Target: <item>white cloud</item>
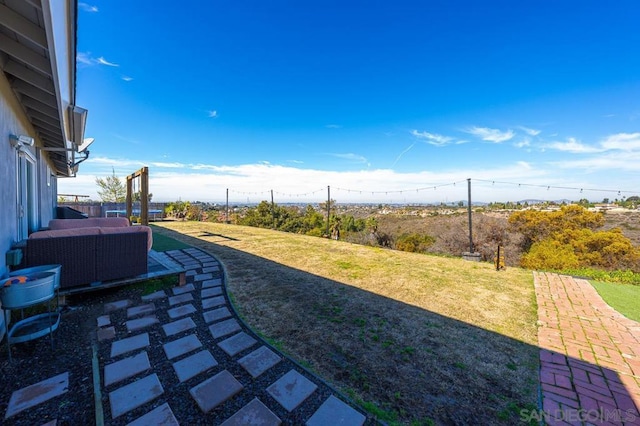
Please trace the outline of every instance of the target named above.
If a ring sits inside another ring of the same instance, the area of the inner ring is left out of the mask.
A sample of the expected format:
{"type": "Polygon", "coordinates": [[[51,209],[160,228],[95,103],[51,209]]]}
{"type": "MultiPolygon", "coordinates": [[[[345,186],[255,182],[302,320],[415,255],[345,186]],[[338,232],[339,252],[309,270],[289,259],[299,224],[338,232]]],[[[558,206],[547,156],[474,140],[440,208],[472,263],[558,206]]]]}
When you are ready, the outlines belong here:
{"type": "Polygon", "coordinates": [[[498,129],[494,129],[483,127],[479,127],[475,126],[464,130],[465,132],[471,134],[480,138],[485,141],[496,143],[501,143],[509,140],[513,138],[516,134],[512,130],[502,131],[498,129]]]}
{"type": "Polygon", "coordinates": [[[94,13],[98,12],[98,7],[96,6],[90,5],[86,3],[82,2],[79,2],[78,5],[80,9],[86,12],[89,12],[94,13]]]}
{"type": "Polygon", "coordinates": [[[430,133],[425,131],[421,132],[414,129],[410,133],[417,138],[425,141],[425,142],[435,146],[444,146],[456,140],[452,137],[445,136],[437,134],[430,133]]]}
{"type": "Polygon", "coordinates": [[[208,110],[207,113],[209,118],[217,118],[218,116],[218,112],[215,110],[208,110]]]}
{"type": "Polygon", "coordinates": [[[128,76],[124,76],[120,77],[123,78],[121,79],[127,82],[129,82],[133,80],[133,78],[128,76]]]}
{"type": "Polygon", "coordinates": [[[197,200],[223,202],[228,187],[232,203],[258,202],[268,197],[271,189],[278,193],[275,202],[300,202],[319,203],[325,200],[327,184],[331,187],[331,196],[339,202],[400,202],[435,203],[467,200],[467,178],[472,178],[472,197],[474,201],[501,201],[533,198],[550,200],[583,198],[587,195],[575,190],[547,190],[546,186],[589,188],[613,188],[624,191],[634,187],[629,174],[609,173],[608,170],[625,170],[637,177],[637,164],[640,154],[629,155],[618,151],[613,155],[578,162],[572,161],[540,165],[527,161],[489,164],[483,169],[443,169],[436,171],[397,172],[390,169],[368,169],[352,171],[337,171],[258,163],[235,165],[195,164],[175,162],[143,162],[119,158],[92,158],[82,165],[77,178],[58,180],[59,193],[90,195],[94,199],[98,199],[95,178],[111,175],[113,167],[117,176],[122,178],[145,165],[150,166],[150,190],[154,195],[154,201],[197,200]],[[580,179],[577,174],[585,176],[593,168],[591,183],[580,179]],[[500,182],[516,182],[524,185],[500,185],[500,182]],[[603,170],[603,177],[595,174],[598,170],[603,170]]]}
{"type": "Polygon", "coordinates": [[[600,142],[600,144],[604,150],[614,150],[631,151],[640,150],[640,132],[635,133],[620,133],[609,136],[600,142]]]}
{"type": "Polygon", "coordinates": [[[100,64],[103,65],[114,67],[119,67],[119,65],[118,64],[107,61],[104,57],[100,56],[102,57],[97,58],[95,61],[100,64]]]}
{"type": "Polygon", "coordinates": [[[525,137],[519,141],[514,143],[513,145],[518,148],[522,148],[529,147],[531,142],[529,138],[527,137],[525,137]]]}
{"type": "Polygon", "coordinates": [[[91,58],[89,53],[82,52],[78,52],[76,58],[77,62],[87,65],[93,65],[94,63],[93,59],[91,58]]]}
{"type": "Polygon", "coordinates": [[[339,158],[347,160],[358,163],[367,163],[367,161],[366,157],[357,154],[351,153],[330,153],[329,155],[339,158]]]}
{"type": "Polygon", "coordinates": [[[534,129],[525,127],[526,126],[520,126],[520,129],[524,131],[526,133],[531,136],[536,136],[540,134],[541,132],[541,130],[534,129]]]}
{"type": "Polygon", "coordinates": [[[558,141],[549,143],[544,145],[545,148],[552,149],[565,152],[582,154],[585,153],[593,153],[602,152],[602,149],[584,144],[574,138],[568,138],[566,142],[560,142],[558,141]]]}
{"type": "Polygon", "coordinates": [[[393,167],[394,167],[404,154],[411,150],[415,145],[415,143],[414,143],[400,153],[394,162],[392,166],[393,167]]]}

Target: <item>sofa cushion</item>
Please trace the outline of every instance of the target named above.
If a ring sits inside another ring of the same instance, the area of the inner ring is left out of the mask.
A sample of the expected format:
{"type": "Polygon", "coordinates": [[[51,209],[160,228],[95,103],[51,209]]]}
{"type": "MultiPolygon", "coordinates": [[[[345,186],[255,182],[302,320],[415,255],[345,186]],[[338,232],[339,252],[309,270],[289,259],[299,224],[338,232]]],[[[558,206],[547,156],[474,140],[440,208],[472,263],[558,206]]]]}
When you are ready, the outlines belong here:
{"type": "Polygon", "coordinates": [[[152,231],[150,227],[141,225],[140,226],[118,227],[105,227],[99,228],[100,234],[105,235],[110,235],[126,233],[147,233],[147,251],[151,250],[153,244],[152,231]]]}
{"type": "Polygon", "coordinates": [[[49,229],[52,230],[76,228],[95,227],[130,227],[129,219],[122,217],[111,217],[107,218],[103,217],[94,217],[96,218],[78,219],[51,219],[49,222],[49,229]]]}
{"type": "Polygon", "coordinates": [[[42,231],[35,232],[29,235],[29,239],[55,238],[66,237],[80,236],[93,235],[99,235],[101,228],[97,227],[88,227],[84,228],[78,228],[62,229],[42,231]]]}

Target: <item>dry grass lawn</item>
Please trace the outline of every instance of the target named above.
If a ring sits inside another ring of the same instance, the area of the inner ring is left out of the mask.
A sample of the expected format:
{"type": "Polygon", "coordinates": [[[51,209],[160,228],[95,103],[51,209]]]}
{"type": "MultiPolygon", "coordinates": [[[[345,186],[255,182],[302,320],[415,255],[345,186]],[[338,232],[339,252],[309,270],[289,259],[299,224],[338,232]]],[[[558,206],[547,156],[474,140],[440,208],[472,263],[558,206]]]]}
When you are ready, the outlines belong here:
{"type": "Polygon", "coordinates": [[[282,350],[358,401],[383,420],[408,424],[513,424],[520,420],[519,410],[536,408],[538,353],[536,346],[536,309],[532,273],[516,268],[498,272],[491,265],[454,259],[393,251],[324,239],[240,226],[197,222],[161,222],[153,230],[209,251],[223,262],[228,272],[228,286],[237,307],[247,323],[282,350]]]}

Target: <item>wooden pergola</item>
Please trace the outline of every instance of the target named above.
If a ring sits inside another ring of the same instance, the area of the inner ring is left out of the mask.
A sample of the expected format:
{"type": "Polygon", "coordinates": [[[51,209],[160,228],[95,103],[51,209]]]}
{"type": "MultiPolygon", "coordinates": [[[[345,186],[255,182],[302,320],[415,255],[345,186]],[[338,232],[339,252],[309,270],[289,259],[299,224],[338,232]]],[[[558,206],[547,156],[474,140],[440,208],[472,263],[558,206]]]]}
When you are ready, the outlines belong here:
{"type": "Polygon", "coordinates": [[[132,204],[133,200],[133,180],[140,177],[140,223],[143,225],[148,225],[149,223],[148,207],[149,201],[148,167],[143,167],[143,168],[126,177],[126,215],[130,222],[133,212],[132,204]]]}

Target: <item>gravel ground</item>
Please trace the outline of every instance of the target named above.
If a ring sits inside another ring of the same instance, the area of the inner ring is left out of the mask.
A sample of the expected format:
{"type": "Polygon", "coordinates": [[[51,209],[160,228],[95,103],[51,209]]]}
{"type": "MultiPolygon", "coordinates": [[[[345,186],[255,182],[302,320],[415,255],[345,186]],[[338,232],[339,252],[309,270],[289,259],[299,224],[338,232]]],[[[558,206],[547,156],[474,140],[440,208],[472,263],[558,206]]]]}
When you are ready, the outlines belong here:
{"type": "MultiPolygon", "coordinates": [[[[143,330],[149,333],[151,346],[146,348],[152,368],[149,373],[157,373],[165,392],[157,399],[113,420],[111,416],[108,393],[139,378],[141,374],[108,387],[104,386],[103,370],[105,365],[113,362],[110,356],[111,341],[97,344],[102,387],[102,403],[106,425],[124,425],[163,403],[168,402],[180,424],[219,424],[252,400],[257,397],[286,424],[303,424],[333,392],[323,382],[302,370],[287,358],[254,380],[235,360],[258,348],[252,347],[231,358],[215,344],[225,338],[213,339],[200,312],[191,316],[197,327],[194,332],[205,348],[209,350],[219,364],[208,372],[199,375],[181,384],[178,380],[171,363],[186,356],[168,361],[161,344],[193,333],[193,329],[166,339],[161,325],[170,322],[166,310],[168,303],[165,299],[156,301],[156,314],[161,323],[143,330]],[[203,414],[189,393],[189,389],[214,374],[226,369],[243,384],[244,390],[228,401],[207,414],[203,414]],[[282,407],[266,392],[266,388],[294,367],[318,386],[317,390],[297,408],[290,413],[282,407]]],[[[61,425],[95,424],[94,398],[92,364],[92,346],[96,341],[97,317],[104,314],[104,303],[131,298],[134,306],[141,304],[140,297],[145,292],[140,284],[116,289],[88,293],[68,299],[68,307],[63,310],[59,329],[54,334],[55,345],[52,351],[48,337],[12,346],[13,362],[9,364],[5,344],[0,345],[0,365],[2,369],[0,392],[0,416],[4,417],[12,392],[64,372],[69,372],[70,391],[1,422],[8,425],[19,424],[40,425],[56,418],[61,425]]],[[[126,337],[126,308],[111,313],[111,322],[116,328],[117,338],[126,337]]],[[[199,289],[196,285],[193,306],[201,306],[199,289]]],[[[259,340],[257,336],[243,326],[244,331],[259,340]]],[[[167,294],[175,284],[170,282],[166,287],[167,294]]],[[[374,424],[374,420],[368,419],[366,424],[374,424]]]]}

